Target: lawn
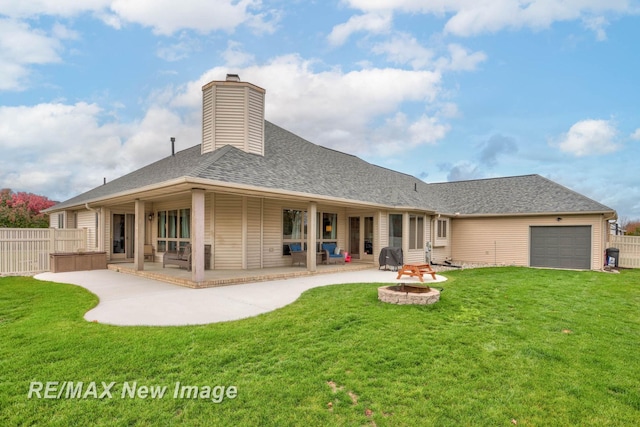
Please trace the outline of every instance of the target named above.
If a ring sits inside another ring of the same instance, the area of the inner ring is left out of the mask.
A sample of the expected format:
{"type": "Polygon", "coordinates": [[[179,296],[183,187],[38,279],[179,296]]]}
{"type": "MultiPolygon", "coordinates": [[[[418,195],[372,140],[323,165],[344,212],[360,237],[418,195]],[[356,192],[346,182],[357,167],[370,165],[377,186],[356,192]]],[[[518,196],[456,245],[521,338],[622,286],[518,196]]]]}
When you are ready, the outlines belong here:
{"type": "Polygon", "coordinates": [[[298,301],[282,309],[243,321],[188,327],[118,327],[83,321],[83,314],[97,303],[97,298],[82,288],[24,278],[0,278],[0,425],[212,425],[319,426],[516,425],[640,425],[640,271],[624,271],[620,274],[511,268],[490,268],[449,272],[440,302],[431,306],[397,306],[378,302],[376,284],[357,284],[316,288],[304,293],[298,301]],[[54,398],[64,381],[83,382],[82,396],[54,398]],[[173,396],[175,383],[198,387],[198,397],[173,396]],[[145,398],[144,387],[166,387],[166,395],[145,398]],[[45,392],[46,383],[58,381],[58,388],[45,392]],[[103,383],[114,383],[102,399],[103,383]],[[129,398],[134,383],[142,393],[129,398]],[[43,383],[39,398],[36,392],[37,383],[43,383]]]}

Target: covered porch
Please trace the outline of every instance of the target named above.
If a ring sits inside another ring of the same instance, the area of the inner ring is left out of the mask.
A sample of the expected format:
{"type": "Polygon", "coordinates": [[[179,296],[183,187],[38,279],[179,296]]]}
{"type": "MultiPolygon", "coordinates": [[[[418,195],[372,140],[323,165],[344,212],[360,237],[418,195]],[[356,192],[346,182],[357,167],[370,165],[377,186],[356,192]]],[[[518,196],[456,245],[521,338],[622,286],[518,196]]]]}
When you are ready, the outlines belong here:
{"type": "Polygon", "coordinates": [[[286,279],[323,274],[376,269],[374,264],[367,262],[355,262],[343,264],[317,265],[315,271],[311,271],[305,266],[289,266],[246,269],[204,270],[204,277],[202,281],[194,281],[191,271],[174,266],[163,267],[163,262],[144,262],[144,269],[137,268],[135,262],[112,262],[107,265],[109,270],[130,274],[190,288],[205,288],[247,283],[286,279]]]}

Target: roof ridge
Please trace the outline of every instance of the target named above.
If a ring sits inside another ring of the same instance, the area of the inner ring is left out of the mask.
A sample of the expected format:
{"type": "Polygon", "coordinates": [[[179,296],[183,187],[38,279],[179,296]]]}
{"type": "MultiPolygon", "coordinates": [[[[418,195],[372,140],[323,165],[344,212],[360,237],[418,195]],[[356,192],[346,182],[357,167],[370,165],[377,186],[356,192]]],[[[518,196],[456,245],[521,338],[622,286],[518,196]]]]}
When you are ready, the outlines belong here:
{"type": "Polygon", "coordinates": [[[235,149],[238,150],[238,149],[232,146],[227,144],[220,148],[210,152],[201,154],[198,162],[189,172],[185,172],[185,176],[199,177],[202,172],[222,158],[229,152],[235,149]]]}
{"type": "Polygon", "coordinates": [[[432,183],[428,183],[428,185],[446,185],[455,183],[474,182],[484,181],[497,180],[501,180],[519,178],[529,177],[540,176],[539,174],[524,174],[522,175],[517,175],[501,177],[493,177],[473,179],[469,179],[453,181],[437,182],[432,183]]]}

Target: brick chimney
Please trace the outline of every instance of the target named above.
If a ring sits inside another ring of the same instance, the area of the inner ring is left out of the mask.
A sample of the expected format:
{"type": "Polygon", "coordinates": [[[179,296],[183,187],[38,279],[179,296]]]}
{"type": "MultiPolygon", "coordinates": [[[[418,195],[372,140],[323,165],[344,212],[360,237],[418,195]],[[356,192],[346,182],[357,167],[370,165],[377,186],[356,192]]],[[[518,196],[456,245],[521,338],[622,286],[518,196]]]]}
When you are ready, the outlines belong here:
{"type": "Polygon", "coordinates": [[[226,81],[213,81],[203,86],[203,129],[201,150],[202,154],[211,152],[225,145],[231,145],[246,152],[260,155],[264,155],[264,108],[265,90],[248,82],[242,82],[237,74],[227,74],[226,81]]]}

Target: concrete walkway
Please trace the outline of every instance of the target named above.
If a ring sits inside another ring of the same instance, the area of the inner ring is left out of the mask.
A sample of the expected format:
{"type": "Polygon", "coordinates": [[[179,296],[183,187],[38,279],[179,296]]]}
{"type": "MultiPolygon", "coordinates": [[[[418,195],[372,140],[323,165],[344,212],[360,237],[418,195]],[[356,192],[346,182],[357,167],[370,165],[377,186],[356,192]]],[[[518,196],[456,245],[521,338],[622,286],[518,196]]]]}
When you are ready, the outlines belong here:
{"type": "MultiPolygon", "coordinates": [[[[151,326],[194,325],[236,320],[251,317],[283,307],[295,301],[304,291],[316,287],[336,284],[357,283],[420,283],[417,279],[404,277],[396,281],[397,272],[372,269],[368,270],[309,276],[291,279],[243,284],[201,289],[192,289],[109,270],[99,270],[63,273],[44,273],[36,275],[36,279],[53,282],[74,284],[85,288],[99,297],[99,304],[85,314],[84,318],[89,321],[122,326],[145,325],[151,326]]],[[[435,282],[429,276],[425,276],[425,284],[447,280],[438,274],[435,282]]]]}

